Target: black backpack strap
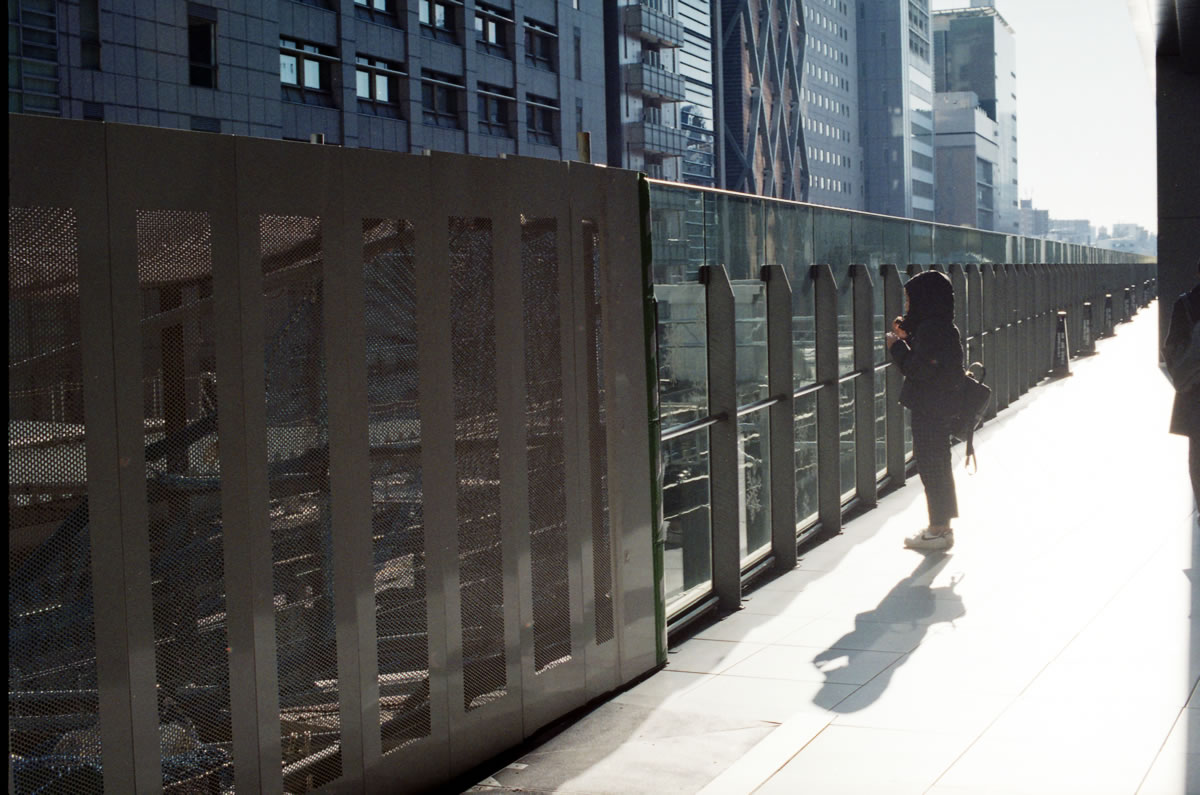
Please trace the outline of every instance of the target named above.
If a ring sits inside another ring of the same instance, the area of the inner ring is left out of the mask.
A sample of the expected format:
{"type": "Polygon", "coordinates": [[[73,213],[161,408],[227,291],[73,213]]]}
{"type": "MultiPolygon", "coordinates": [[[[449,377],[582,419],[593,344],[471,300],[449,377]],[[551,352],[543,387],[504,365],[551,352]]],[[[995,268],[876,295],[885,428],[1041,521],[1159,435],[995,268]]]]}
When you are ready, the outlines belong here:
{"type": "Polygon", "coordinates": [[[974,428],[967,432],[966,447],[966,456],[964,460],[964,467],[967,468],[969,475],[973,475],[978,471],[978,466],[973,442],[974,428]]]}

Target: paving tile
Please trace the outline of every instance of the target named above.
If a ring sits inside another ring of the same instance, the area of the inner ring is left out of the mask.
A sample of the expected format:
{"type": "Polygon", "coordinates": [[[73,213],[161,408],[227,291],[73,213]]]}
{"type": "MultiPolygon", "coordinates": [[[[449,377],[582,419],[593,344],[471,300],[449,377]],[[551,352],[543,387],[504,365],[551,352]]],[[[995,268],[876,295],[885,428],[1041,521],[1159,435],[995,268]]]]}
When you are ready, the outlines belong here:
{"type": "Polygon", "coordinates": [[[688,691],[712,678],[712,675],[678,671],[662,670],[629,690],[615,696],[612,700],[614,702],[645,707],[655,707],[665,705],[681,697],[688,691]]]}
{"type": "Polygon", "coordinates": [[[694,638],[668,651],[667,670],[707,674],[716,674],[725,670],[764,648],[765,644],[757,643],[711,640],[700,638],[694,638]]]}
{"type": "Polygon", "coordinates": [[[890,681],[881,677],[866,684],[832,709],[837,714],[834,725],[910,731],[929,734],[947,734],[972,738],[980,735],[1013,702],[1013,695],[961,689],[890,687],[890,681]]]}
{"type": "Polygon", "coordinates": [[[1082,745],[1074,745],[1064,733],[1061,742],[1049,744],[1042,742],[994,742],[979,740],[957,760],[928,791],[932,795],[965,791],[988,794],[1024,795],[1131,795],[1136,792],[1153,759],[1123,754],[1106,755],[1082,745]]]}
{"type": "MultiPolygon", "coordinates": [[[[743,641],[759,643],[770,643],[778,640],[819,615],[802,616],[791,614],[784,616],[770,615],[740,611],[721,620],[699,632],[694,636],[699,639],[729,641],[743,641]]],[[[810,610],[821,610],[816,606],[811,606],[810,610]]]]}
{"type": "Polygon", "coordinates": [[[799,714],[825,713],[857,689],[857,685],[791,680],[765,679],[731,676],[724,674],[712,678],[681,696],[676,703],[677,708],[699,711],[712,710],[739,717],[782,723],[799,714]]]}
{"type": "Polygon", "coordinates": [[[1200,793],[1200,753],[1189,754],[1160,754],[1137,791],[1137,795],[1179,795],[1183,793],[1200,793]]]}
{"type": "Polygon", "coordinates": [[[778,644],[834,649],[853,649],[866,651],[907,652],[916,647],[928,634],[929,626],[898,623],[864,622],[844,619],[822,618],[811,621],[777,641],[778,644]]]}
{"type": "Polygon", "coordinates": [[[796,646],[775,645],[766,647],[725,671],[726,676],[825,682],[836,684],[865,684],[904,655],[900,653],[838,649],[827,649],[796,646]]]}
{"type": "Polygon", "coordinates": [[[756,795],[793,795],[800,792],[812,792],[827,795],[877,793],[899,795],[923,793],[965,748],[968,741],[943,735],[830,725],[756,791],[756,795]]]}

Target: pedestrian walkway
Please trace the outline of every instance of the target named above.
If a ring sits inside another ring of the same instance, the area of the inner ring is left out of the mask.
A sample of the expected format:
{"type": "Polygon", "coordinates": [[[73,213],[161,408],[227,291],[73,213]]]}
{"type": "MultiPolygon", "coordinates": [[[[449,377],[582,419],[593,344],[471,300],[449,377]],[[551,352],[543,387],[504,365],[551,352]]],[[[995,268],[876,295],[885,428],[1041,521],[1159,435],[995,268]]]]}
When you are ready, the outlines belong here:
{"type": "Polygon", "coordinates": [[[670,650],[667,668],[616,697],[481,783],[472,792],[663,793],[1004,793],[1171,794],[1200,791],[1200,697],[1192,698],[1200,668],[1200,612],[1194,590],[1200,534],[1193,517],[1186,468],[1186,440],[1166,434],[1172,391],[1156,367],[1157,305],[1153,304],[1099,345],[1100,356],[1072,362],[1073,376],[1034,389],[977,434],[979,474],[963,475],[961,446],[955,456],[961,511],[952,552],[927,556],[902,548],[902,538],[926,524],[920,482],[913,481],[843,528],[845,532],[803,556],[797,567],[748,594],[742,611],[704,628],[670,650]]]}

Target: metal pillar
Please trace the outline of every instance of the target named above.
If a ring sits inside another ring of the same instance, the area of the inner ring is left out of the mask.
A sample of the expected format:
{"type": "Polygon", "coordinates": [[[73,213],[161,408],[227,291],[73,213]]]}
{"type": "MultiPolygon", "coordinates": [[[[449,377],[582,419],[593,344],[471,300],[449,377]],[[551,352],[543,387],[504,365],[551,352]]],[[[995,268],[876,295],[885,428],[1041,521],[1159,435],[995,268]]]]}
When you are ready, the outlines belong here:
{"type": "Polygon", "coordinates": [[[859,374],[856,380],[855,392],[856,486],[858,498],[865,505],[874,506],[877,501],[876,434],[874,336],[873,320],[874,314],[874,296],[872,279],[867,265],[853,264],[849,272],[853,289],[853,323],[854,341],[853,348],[854,368],[859,374]]]}
{"type": "Polygon", "coordinates": [[[796,563],[796,527],[794,414],[793,401],[793,366],[791,328],[792,320],[792,293],[785,266],[769,265],[762,268],[762,279],[766,282],[768,367],[769,394],[777,401],[770,408],[770,456],[772,547],[776,567],[781,570],[792,569],[796,563]]]}
{"type": "MultiPolygon", "coordinates": [[[[906,478],[904,433],[904,408],[899,402],[899,393],[903,378],[898,368],[891,364],[885,370],[888,391],[887,400],[886,431],[887,437],[887,474],[893,486],[903,485],[906,478]]],[[[881,270],[881,277],[884,283],[884,310],[885,328],[890,330],[892,320],[903,313],[903,291],[897,265],[882,265],[881,270]]]]}
{"type": "Polygon", "coordinates": [[[821,385],[817,395],[818,514],[824,537],[840,533],[841,525],[839,438],[838,361],[837,332],[837,287],[830,265],[814,265],[810,271],[815,284],[816,380],[821,385]]]}
{"type": "Polygon", "coordinates": [[[715,265],[700,268],[700,280],[706,287],[707,337],[707,356],[709,380],[709,413],[722,419],[710,429],[710,463],[713,588],[721,610],[730,611],[739,609],[741,597],[739,527],[738,463],[739,441],[737,411],[736,373],[735,310],[733,290],[725,266],[715,265]]]}

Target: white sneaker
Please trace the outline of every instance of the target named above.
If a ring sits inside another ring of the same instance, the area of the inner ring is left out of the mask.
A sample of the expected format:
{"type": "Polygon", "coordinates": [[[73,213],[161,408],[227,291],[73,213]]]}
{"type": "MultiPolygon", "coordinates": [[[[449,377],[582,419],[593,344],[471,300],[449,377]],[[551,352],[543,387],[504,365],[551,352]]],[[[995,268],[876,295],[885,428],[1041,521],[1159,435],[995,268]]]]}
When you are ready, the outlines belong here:
{"type": "Polygon", "coordinates": [[[954,544],[953,529],[951,529],[939,534],[934,534],[927,528],[920,532],[905,539],[904,545],[906,548],[925,551],[949,550],[954,544]]]}

